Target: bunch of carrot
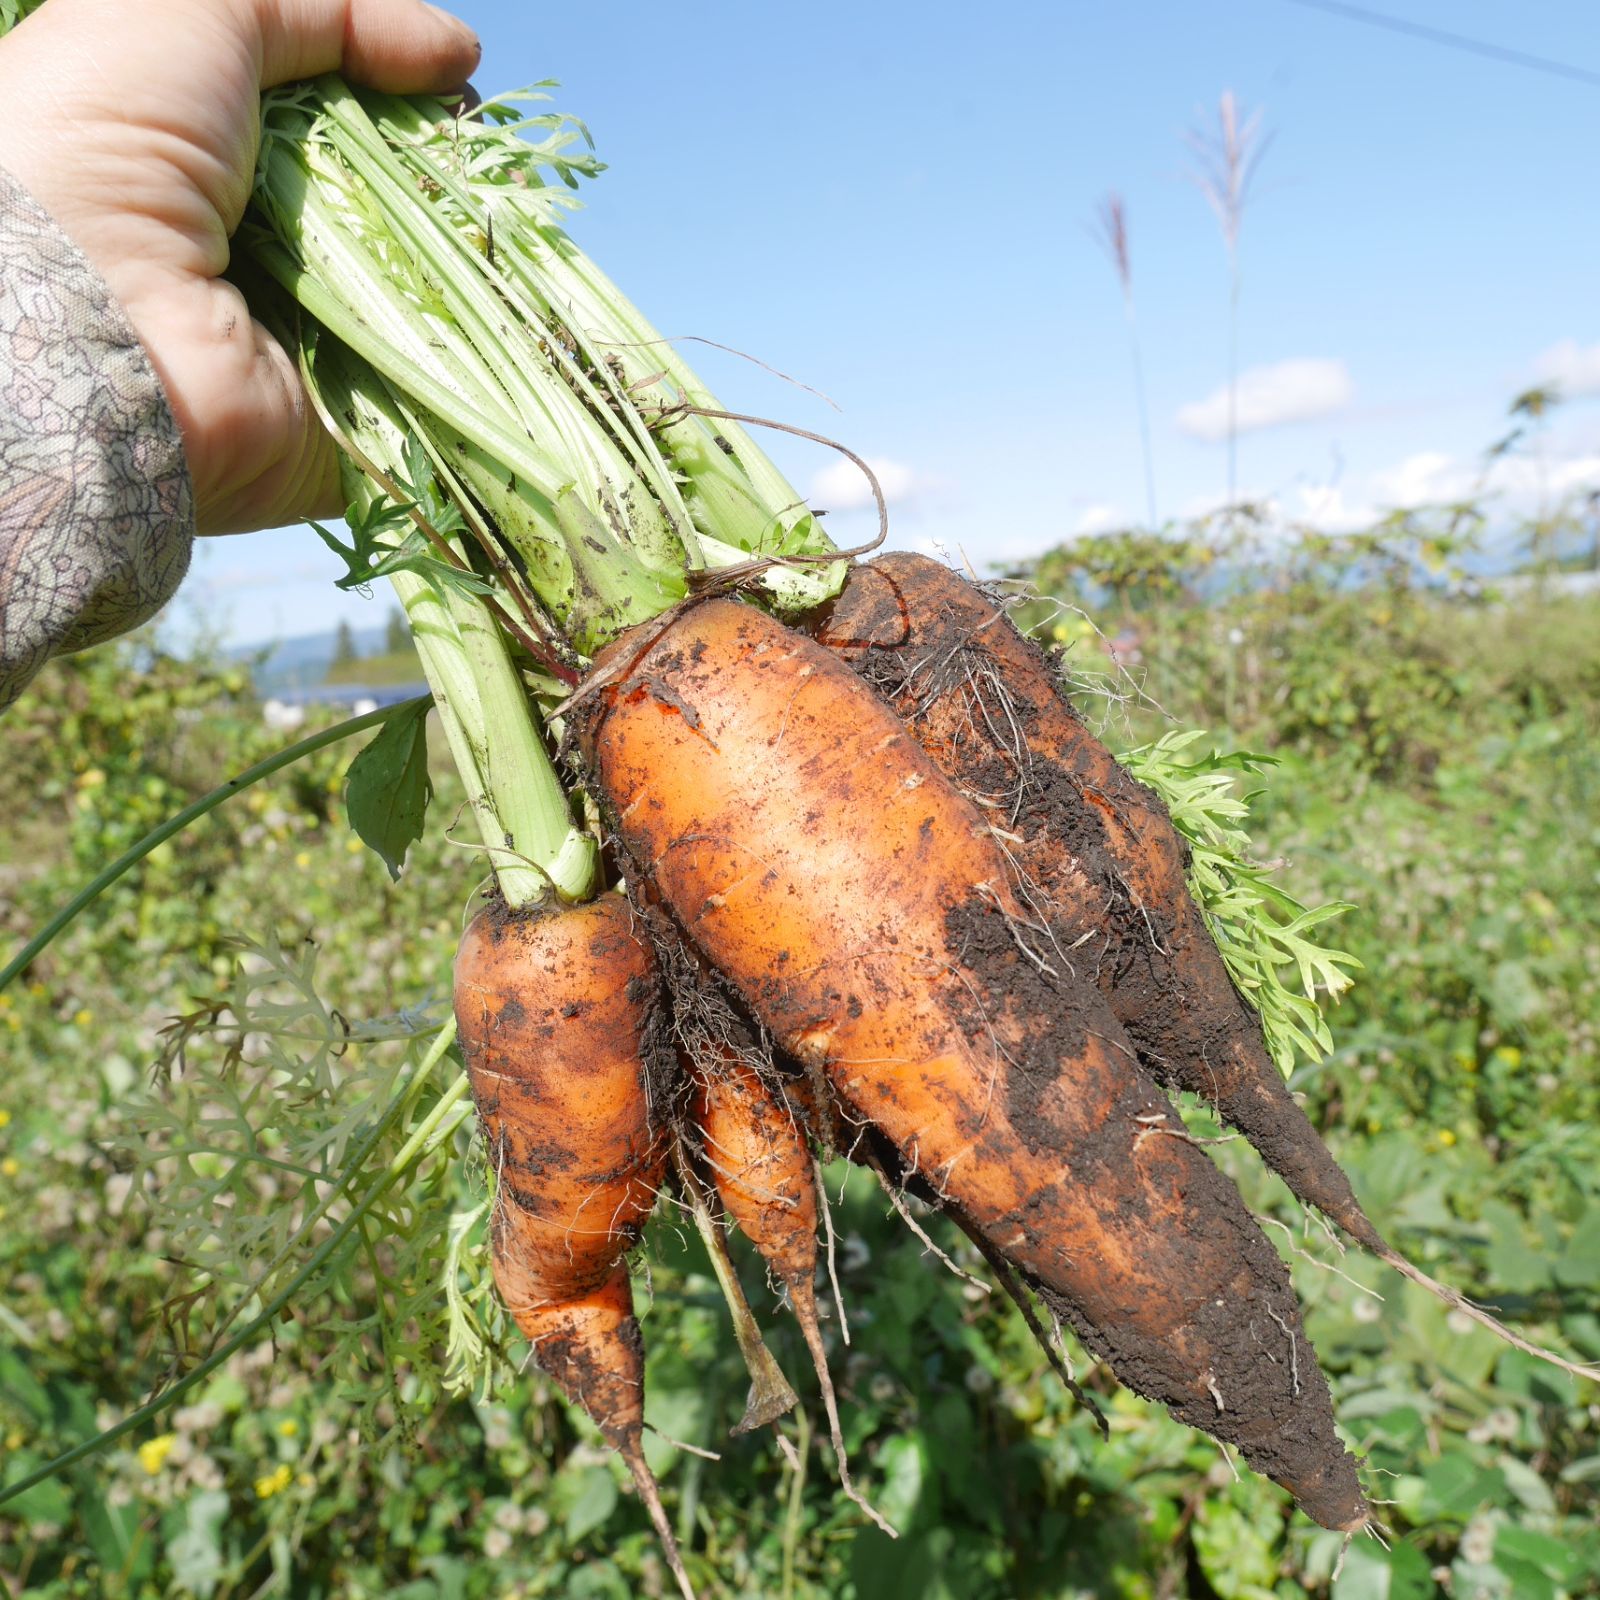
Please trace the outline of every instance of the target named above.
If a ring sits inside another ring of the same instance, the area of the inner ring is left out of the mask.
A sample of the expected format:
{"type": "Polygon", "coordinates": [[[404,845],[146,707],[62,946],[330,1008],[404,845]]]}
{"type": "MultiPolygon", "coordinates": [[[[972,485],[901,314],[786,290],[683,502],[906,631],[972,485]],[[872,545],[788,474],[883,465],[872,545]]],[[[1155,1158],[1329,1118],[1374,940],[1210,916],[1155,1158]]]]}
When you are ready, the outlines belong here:
{"type": "MultiPolygon", "coordinates": [[[[686,1595],[691,1587],[641,1451],[643,1360],[625,1259],[660,1194],[696,1213],[716,1254],[725,1214],[764,1256],[806,1333],[845,1486],[849,1480],[816,1307],[818,1156],[845,1153],[945,1211],[972,1237],[1037,1328],[1036,1301],[1136,1391],[1237,1450],[1327,1528],[1360,1530],[1371,1516],[1283,1264],[1229,1181],[1186,1131],[1167,1090],[1194,1091],[1248,1138],[1300,1199],[1405,1272],[1281,1078],[1188,890],[1186,849],[1157,798],[1121,768],[1063,698],[1056,670],[992,598],[933,561],[896,555],[853,566],[735,418],[557,225],[557,205],[590,164],[563,120],[503,98],[468,119],[435,102],[394,100],[325,80],[269,100],[250,243],[257,308],[296,342],[309,389],[345,450],[357,576],[391,574],[407,606],[497,882],[456,959],[455,1011],[495,1184],[494,1267],[501,1293],[540,1365],[627,1460],[686,1595]]],[[[769,1423],[794,1397],[744,1326],[754,1380],[748,1425],[769,1423]]]]}

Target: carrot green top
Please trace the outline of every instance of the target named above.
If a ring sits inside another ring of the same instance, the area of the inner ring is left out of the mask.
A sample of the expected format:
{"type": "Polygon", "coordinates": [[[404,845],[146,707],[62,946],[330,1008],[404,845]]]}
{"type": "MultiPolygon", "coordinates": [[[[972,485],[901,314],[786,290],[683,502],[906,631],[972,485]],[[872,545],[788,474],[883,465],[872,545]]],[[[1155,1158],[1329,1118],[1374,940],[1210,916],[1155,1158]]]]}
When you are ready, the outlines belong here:
{"type": "Polygon", "coordinates": [[[326,78],[267,96],[253,217],[240,237],[258,265],[297,301],[303,369],[318,392],[320,350],[329,335],[365,369],[343,364],[338,399],[364,403],[325,406],[336,435],[369,460],[382,442],[365,435],[366,421],[381,415],[421,442],[450,500],[484,517],[555,628],[584,656],[624,629],[670,609],[699,577],[764,557],[786,562],[759,575],[771,604],[816,605],[843,577],[815,517],[748,436],[728,418],[692,371],[558,226],[578,181],[598,171],[580,124],[538,108],[546,96],[534,90],[485,102],[468,118],[438,102],[381,95],[326,78]]]}

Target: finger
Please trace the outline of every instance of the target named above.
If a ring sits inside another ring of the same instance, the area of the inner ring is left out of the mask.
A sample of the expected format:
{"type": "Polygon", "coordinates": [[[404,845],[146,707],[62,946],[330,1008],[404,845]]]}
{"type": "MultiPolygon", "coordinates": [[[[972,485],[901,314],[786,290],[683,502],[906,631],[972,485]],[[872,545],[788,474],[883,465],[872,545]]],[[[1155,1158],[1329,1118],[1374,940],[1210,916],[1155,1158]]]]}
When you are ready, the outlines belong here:
{"type": "Polygon", "coordinates": [[[477,35],[465,22],[422,0],[254,0],[262,35],[262,88],[336,69],[357,82],[394,93],[435,93],[457,87],[469,77],[482,55],[477,35]]]}
{"type": "Polygon", "coordinates": [[[236,394],[230,396],[227,411],[213,420],[227,428],[236,444],[232,476],[195,487],[197,531],[203,535],[231,534],[342,515],[345,508],[336,449],[305,394],[298,371],[270,333],[254,322],[248,330],[255,354],[254,369],[236,394]]]}
{"type": "Polygon", "coordinates": [[[253,320],[241,291],[227,280],[172,280],[125,304],[130,321],[144,342],[182,435],[191,470],[198,529],[201,533],[239,532],[339,512],[337,454],[304,390],[295,361],[261,324],[253,320]]]}

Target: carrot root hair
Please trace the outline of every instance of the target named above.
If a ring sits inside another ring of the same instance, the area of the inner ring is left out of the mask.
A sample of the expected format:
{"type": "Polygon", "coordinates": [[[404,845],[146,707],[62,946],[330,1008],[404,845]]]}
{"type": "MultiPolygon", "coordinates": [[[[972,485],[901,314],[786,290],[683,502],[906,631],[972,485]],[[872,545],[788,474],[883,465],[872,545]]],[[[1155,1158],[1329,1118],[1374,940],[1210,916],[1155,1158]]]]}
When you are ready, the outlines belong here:
{"type": "Polygon", "coordinates": [[[979,1231],[962,1223],[964,1228],[991,1266],[1001,1287],[1018,1311],[1058,1378],[1077,1403],[1090,1414],[1107,1443],[1111,1439],[1108,1421],[1096,1400],[1081,1387],[1065,1361],[1057,1338],[1052,1337],[1040,1320],[1027,1285],[1009,1261],[985,1239],[979,1231]]]}
{"type": "Polygon", "coordinates": [[[986,1295],[990,1294],[992,1286],[981,1278],[963,1268],[933,1240],[911,1212],[900,1189],[893,1183],[876,1153],[869,1148],[859,1157],[874,1175],[895,1213],[906,1227],[923,1245],[925,1253],[932,1254],[956,1277],[986,1295]]]}
{"type": "Polygon", "coordinates": [[[1403,1277],[1417,1284],[1452,1310],[1460,1312],[1484,1327],[1509,1346],[1576,1377],[1600,1383],[1600,1365],[1571,1361],[1523,1337],[1452,1287],[1431,1277],[1390,1246],[1374,1253],[1403,1277]]]}
{"type": "Polygon", "coordinates": [[[683,1600],[698,1600],[687,1574],[675,1535],[667,1519],[657,1483],[644,1457],[640,1437],[636,1433],[616,1446],[629,1471],[649,1516],[666,1559],[676,1581],[683,1600]]]}
{"type": "Polygon", "coordinates": [[[787,1284],[791,1306],[806,1342],[817,1377],[836,1461],[836,1470],[842,1491],[882,1531],[892,1538],[898,1538],[898,1532],[855,1486],[851,1477],[827,1355],[819,1327],[814,1287],[809,1280],[798,1279],[787,1284]]]}

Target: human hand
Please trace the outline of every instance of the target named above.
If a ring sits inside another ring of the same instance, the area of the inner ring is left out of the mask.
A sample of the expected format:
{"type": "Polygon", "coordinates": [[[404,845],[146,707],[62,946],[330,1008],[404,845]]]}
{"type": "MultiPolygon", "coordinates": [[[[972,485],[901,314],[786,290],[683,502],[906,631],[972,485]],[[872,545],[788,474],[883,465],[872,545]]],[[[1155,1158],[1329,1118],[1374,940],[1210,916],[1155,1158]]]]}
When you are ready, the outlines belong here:
{"type": "Polygon", "coordinates": [[[0,43],[0,161],[55,218],[104,276],[149,352],[183,434],[201,533],[224,533],[276,525],[341,510],[335,451],[307,401],[295,364],[250,313],[239,291],[220,277],[229,260],[228,240],[247,206],[259,137],[258,97],[264,87],[337,69],[363,84],[395,92],[444,92],[463,85],[481,53],[468,26],[420,0],[50,0],[0,43]]]}

